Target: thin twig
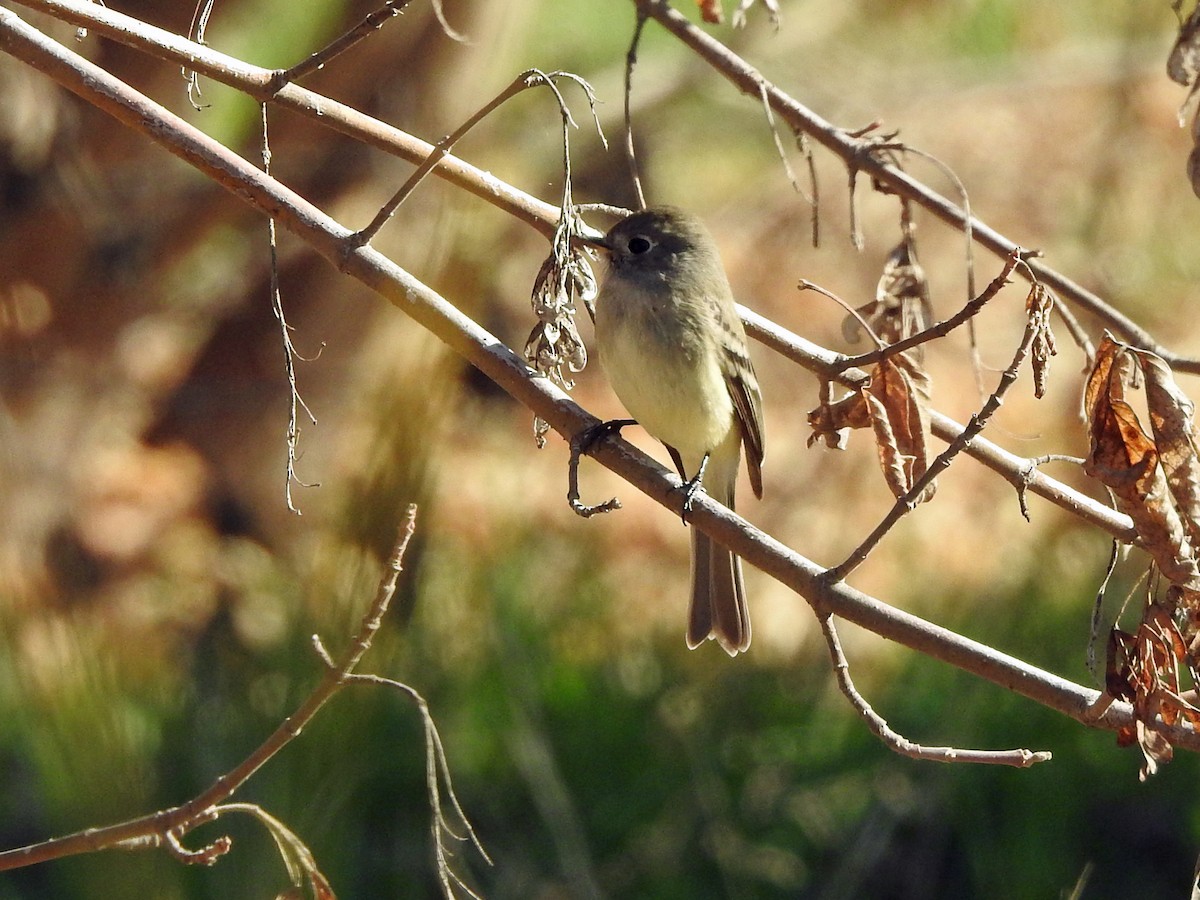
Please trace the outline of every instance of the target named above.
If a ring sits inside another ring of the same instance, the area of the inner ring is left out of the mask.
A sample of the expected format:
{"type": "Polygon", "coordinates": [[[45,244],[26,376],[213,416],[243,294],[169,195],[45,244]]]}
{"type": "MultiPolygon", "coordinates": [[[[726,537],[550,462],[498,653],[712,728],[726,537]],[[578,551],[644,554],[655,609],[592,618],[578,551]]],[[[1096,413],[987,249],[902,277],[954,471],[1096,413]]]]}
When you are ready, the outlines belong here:
{"type": "MultiPolygon", "coordinates": [[[[395,591],[404,555],[415,529],[416,507],[410,506],[372,604],[362,619],[359,630],[339,663],[333,668],[327,668],[320,682],[302,703],[249,755],[226,773],[217,778],[209,788],[182,805],[114,825],[89,830],[0,853],[0,871],[73,855],[116,847],[154,834],[176,840],[198,825],[212,820],[212,809],[227,800],[256,772],[304,729],[316,714],[344,684],[370,646],[395,591]]],[[[185,851],[180,844],[178,849],[185,853],[209,853],[209,848],[199,851],[185,851]]],[[[0,27],[2,31],[5,10],[0,9],[0,27]]]]}
{"type": "Polygon", "coordinates": [[[776,121],[767,96],[765,83],[761,92],[761,97],[765,119],[772,136],[775,147],[788,179],[792,186],[794,191],[807,201],[811,207],[815,205],[815,200],[807,195],[802,188],[789,160],[780,137],[776,121]]]}
{"type": "Polygon", "coordinates": [[[412,0],[387,0],[383,6],[371,12],[356,25],[322,48],[289,68],[278,70],[273,77],[273,83],[276,91],[289,83],[297,81],[305,76],[322,68],[335,58],[345,52],[376,31],[380,30],[389,20],[401,15],[412,0]]]}
{"type": "Polygon", "coordinates": [[[950,747],[927,747],[913,742],[890,727],[856,688],[850,675],[848,662],[845,656],[831,614],[818,615],[819,623],[828,648],[839,688],[873,733],[890,749],[897,753],[910,758],[947,763],[967,763],[1001,765],[1025,769],[1037,763],[1048,761],[1052,758],[1051,752],[1019,749],[997,751],[993,750],[962,749],[950,747]]]}
{"type": "MultiPolygon", "coordinates": [[[[855,320],[876,346],[874,353],[881,353],[889,346],[875,331],[870,323],[857,308],[853,307],[849,302],[832,291],[807,279],[801,279],[797,286],[799,290],[806,291],[811,290],[824,296],[836,303],[845,312],[855,320]]],[[[849,368],[855,365],[855,358],[845,357],[845,368],[849,368]]]]}
{"type": "Polygon", "coordinates": [[[982,293],[968,301],[959,311],[949,318],[908,337],[866,353],[850,357],[844,357],[842,364],[845,368],[871,365],[935,339],[943,337],[976,315],[1007,283],[1013,271],[1021,262],[1021,251],[1018,247],[1009,257],[1001,271],[982,293]]]}
{"type": "Polygon", "coordinates": [[[1028,522],[1032,522],[1032,520],[1027,501],[1027,494],[1029,486],[1039,467],[1051,462],[1069,462],[1081,467],[1084,463],[1085,459],[1065,454],[1056,454],[1052,453],[1029,459],[1028,465],[1023,471],[1023,477],[1021,483],[1017,487],[1019,506],[1023,518],[1028,522]]]}
{"type": "MultiPolygon", "coordinates": [[[[319,483],[304,482],[296,475],[296,466],[299,456],[298,446],[300,433],[299,414],[302,409],[312,425],[316,426],[317,420],[300,394],[296,375],[295,362],[300,357],[292,341],[291,330],[284,313],[280,286],[276,226],[274,218],[268,218],[268,227],[270,270],[270,292],[273,313],[280,327],[284,354],[285,372],[289,388],[289,409],[286,436],[285,501],[289,511],[301,516],[301,512],[294,502],[292,492],[293,483],[305,487],[320,487],[319,483]]],[[[264,173],[270,175],[271,154],[268,136],[267,104],[260,104],[261,120],[261,155],[264,173]]]]}
{"type": "Polygon", "coordinates": [[[639,210],[646,208],[646,200],[639,172],[633,136],[631,102],[633,73],[637,63],[637,50],[647,17],[640,3],[637,7],[637,17],[635,27],[627,53],[624,80],[624,146],[626,159],[639,210]]]}
{"type": "Polygon", "coordinates": [[[594,98],[589,85],[570,73],[554,72],[547,74],[535,69],[529,69],[517,76],[505,89],[466,120],[460,127],[437,143],[431,151],[391,199],[381,209],[371,222],[354,236],[354,245],[365,245],[372,239],[411,193],[440,162],[447,157],[451,148],[480,122],[508,100],[532,87],[543,85],[551,87],[560,102],[560,109],[566,106],[552,80],[557,77],[568,77],[583,85],[593,105],[594,98]]]}
{"type": "Polygon", "coordinates": [[[814,154],[806,134],[801,131],[794,131],[798,148],[802,154],[806,162],[811,190],[810,224],[812,248],[820,248],[820,191],[814,154]]]}

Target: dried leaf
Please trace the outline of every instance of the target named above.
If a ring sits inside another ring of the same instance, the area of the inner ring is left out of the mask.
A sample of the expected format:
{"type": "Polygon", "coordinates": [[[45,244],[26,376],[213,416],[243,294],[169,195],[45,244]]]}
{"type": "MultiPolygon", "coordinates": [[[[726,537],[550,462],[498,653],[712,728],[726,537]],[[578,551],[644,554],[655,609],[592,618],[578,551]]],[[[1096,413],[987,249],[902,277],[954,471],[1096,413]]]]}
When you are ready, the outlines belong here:
{"type": "MultiPolygon", "coordinates": [[[[758,0],[740,0],[732,16],[732,27],[741,28],[745,26],[747,20],[746,15],[749,10],[758,0]]],[[[770,20],[774,28],[779,28],[781,20],[781,11],[778,0],[760,0],[766,9],[770,20]]]]}
{"type": "MultiPolygon", "coordinates": [[[[889,487],[896,497],[905,496],[928,468],[928,406],[930,394],[928,376],[910,354],[904,353],[883,359],[875,368],[869,380],[858,390],[832,403],[824,404],[808,414],[808,423],[814,430],[808,441],[809,446],[819,440],[836,449],[844,448],[847,429],[872,427],[880,464],[889,487]]],[[[915,502],[923,502],[932,498],[936,487],[931,483],[915,502]]]]}
{"type": "MultiPolygon", "coordinates": [[[[265,826],[275,842],[288,874],[292,889],[300,889],[303,897],[303,888],[306,883],[316,900],[337,900],[332,888],[319,868],[311,851],[297,835],[281,821],[258,806],[246,805],[241,810],[250,814],[265,826]]],[[[280,896],[290,896],[286,889],[280,896]]]]}
{"type": "Polygon", "coordinates": [[[591,313],[591,302],[597,294],[596,281],[586,257],[579,251],[570,248],[570,239],[577,226],[570,217],[564,217],[554,238],[552,252],[543,262],[535,279],[531,295],[531,306],[538,321],[527,339],[524,350],[525,359],[539,373],[566,390],[571,390],[575,384],[568,373],[577,373],[585,368],[588,360],[585,346],[575,323],[575,297],[580,296],[591,313]]]}
{"type": "Polygon", "coordinates": [[[1181,698],[1179,688],[1180,665],[1184,657],[1183,643],[1169,613],[1158,604],[1150,603],[1135,634],[1113,629],[1110,636],[1106,686],[1110,694],[1131,704],[1135,716],[1134,726],[1118,731],[1118,744],[1123,746],[1136,742],[1144,755],[1139,778],[1144,780],[1157,772],[1159,766],[1170,761],[1173,755],[1172,745],[1162,734],[1154,730],[1156,719],[1172,726],[1184,715],[1190,720],[1200,712],[1181,698]]]}
{"type": "MultiPolygon", "coordinates": [[[[928,281],[923,268],[916,259],[915,247],[911,239],[906,238],[894,247],[888,257],[876,289],[875,300],[855,310],[876,335],[888,345],[907,338],[927,328],[932,317],[932,310],[928,281]]],[[[848,316],[843,323],[843,336],[851,343],[858,342],[861,323],[855,316],[848,316]]]]}
{"type": "MultiPolygon", "coordinates": [[[[930,393],[928,376],[911,355],[903,353],[885,359],[878,364],[865,391],[867,395],[880,463],[889,487],[897,498],[905,495],[925,473],[928,465],[927,437],[929,433],[928,406],[930,393]]],[[[931,483],[915,502],[924,502],[932,498],[936,487],[931,483]]]]}
{"type": "Polygon", "coordinates": [[[721,24],[723,21],[723,12],[720,4],[720,0],[697,0],[697,4],[700,10],[703,21],[710,24],[721,24]]]}
{"type": "Polygon", "coordinates": [[[1183,519],[1193,546],[1200,545],[1200,455],[1197,451],[1197,437],[1194,421],[1194,404],[1179,388],[1167,364],[1157,355],[1143,351],[1132,351],[1138,360],[1145,378],[1145,388],[1148,413],[1159,456],[1173,500],[1183,519]]]}
{"type": "Polygon", "coordinates": [[[808,413],[808,424],[814,429],[807,442],[809,448],[820,439],[831,449],[845,449],[849,429],[864,428],[870,426],[870,419],[865,398],[861,392],[855,391],[832,403],[823,404],[808,413]]]}
{"type": "Polygon", "coordinates": [[[1033,285],[1027,299],[1027,314],[1034,331],[1031,355],[1035,397],[1040,400],[1046,395],[1050,358],[1058,353],[1050,324],[1051,315],[1055,301],[1054,295],[1039,282],[1033,285]]]}
{"type": "Polygon", "coordinates": [[[1125,348],[1106,336],[1097,351],[1097,358],[1085,390],[1085,401],[1091,445],[1083,470],[1109,487],[1120,510],[1130,516],[1146,550],[1151,554],[1164,576],[1172,583],[1200,589],[1200,573],[1187,530],[1176,508],[1163,470],[1159,464],[1160,454],[1154,442],[1144,431],[1136,413],[1124,398],[1125,348]]]}
{"type": "Polygon", "coordinates": [[[1167,71],[1170,78],[1181,85],[1187,86],[1192,84],[1200,73],[1200,6],[1197,6],[1186,20],[1181,22],[1179,34],[1168,58],[1167,71]]]}

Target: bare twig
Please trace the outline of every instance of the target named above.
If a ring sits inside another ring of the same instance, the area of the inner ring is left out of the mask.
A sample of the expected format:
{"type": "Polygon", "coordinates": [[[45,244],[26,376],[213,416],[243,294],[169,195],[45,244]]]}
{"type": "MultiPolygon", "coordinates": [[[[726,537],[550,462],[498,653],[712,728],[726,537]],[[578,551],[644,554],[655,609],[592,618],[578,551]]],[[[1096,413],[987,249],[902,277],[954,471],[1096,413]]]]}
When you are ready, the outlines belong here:
{"type": "Polygon", "coordinates": [[[809,178],[811,193],[810,221],[811,241],[813,248],[818,248],[820,244],[820,191],[816,168],[815,157],[807,137],[802,131],[794,131],[796,143],[806,162],[809,178]]]}
{"type": "Polygon", "coordinates": [[[888,345],[856,356],[844,358],[843,365],[848,368],[871,365],[935,339],[943,337],[976,315],[1007,283],[1013,271],[1021,262],[1021,250],[1017,247],[1009,257],[1001,271],[982,293],[971,299],[954,315],[917,333],[888,345]]]}
{"type": "MultiPolygon", "coordinates": [[[[368,243],[394,214],[396,210],[434,168],[447,157],[451,148],[481,121],[511,98],[532,87],[544,85],[549,86],[556,95],[561,109],[566,110],[565,102],[553,83],[555,78],[566,77],[582,85],[594,110],[594,96],[589,85],[577,76],[563,72],[544,73],[536,69],[530,69],[520,74],[503,91],[473,114],[455,131],[441,140],[372,221],[355,235],[354,241],[359,245],[368,243]]],[[[565,112],[566,119],[570,121],[569,112],[565,112]]]]}
{"type": "MultiPolygon", "coordinates": [[[[268,222],[270,265],[270,287],[272,311],[280,327],[284,354],[285,372],[289,388],[289,409],[286,436],[287,458],[285,476],[285,497],[287,508],[297,515],[302,514],[293,501],[292,488],[294,483],[306,487],[319,487],[319,483],[304,482],[297,476],[295,468],[298,459],[299,425],[299,414],[302,409],[311,424],[316,425],[317,420],[300,394],[296,376],[295,363],[298,358],[303,359],[296,350],[291,335],[291,327],[286,320],[283,308],[279,277],[277,240],[275,220],[271,218],[268,222]]],[[[264,174],[270,174],[271,153],[269,148],[267,107],[265,103],[260,105],[261,117],[261,153],[264,174]]]]}
{"type": "Polygon", "coordinates": [[[646,20],[646,14],[639,3],[637,10],[637,19],[626,58],[624,85],[624,146],[626,159],[639,210],[647,206],[644,191],[640,177],[633,137],[632,115],[631,110],[632,82],[633,73],[637,63],[637,50],[646,20]]]}
{"type": "Polygon", "coordinates": [[[959,195],[963,211],[963,230],[965,241],[964,258],[966,277],[966,291],[968,302],[976,295],[974,255],[973,219],[968,191],[956,172],[947,164],[929,152],[902,143],[895,146],[901,152],[916,155],[928,161],[941,171],[952,183],[959,195]]]}
{"type": "Polygon", "coordinates": [[[805,199],[811,208],[815,206],[815,199],[805,194],[788,158],[778,131],[778,127],[766,93],[766,87],[764,83],[761,93],[761,97],[765,119],[772,136],[780,161],[784,168],[785,173],[795,192],[805,199]]]}
{"type": "MultiPolygon", "coordinates": [[[[229,849],[228,838],[219,838],[199,850],[187,850],[180,841],[191,830],[218,817],[223,810],[242,809],[225,803],[248,779],[303,730],[321,708],[353,678],[356,667],[372,643],[395,592],[405,553],[415,529],[416,506],[410,506],[374,599],[360,623],[359,630],[337,664],[331,666],[328,652],[320,654],[328,666],[319,684],[290,716],[238,765],[216,779],[208,789],[182,805],[114,825],[96,828],[0,853],[0,871],[22,867],[53,859],[111,848],[140,849],[165,843],[178,858],[190,863],[210,863],[229,849]]],[[[438,764],[444,767],[444,753],[437,741],[438,764]]],[[[457,814],[466,821],[456,800],[452,801],[457,814]]],[[[0,10],[0,32],[3,28],[4,10],[0,10]]],[[[428,709],[422,706],[422,713],[428,723],[428,709]]]]}
{"type": "Polygon", "coordinates": [[[891,728],[858,691],[850,675],[848,662],[845,656],[831,614],[818,615],[819,623],[828,648],[839,688],[873,733],[890,749],[897,753],[910,758],[948,763],[967,763],[1003,765],[1025,769],[1037,763],[1048,761],[1053,757],[1049,751],[1032,751],[1027,749],[993,750],[962,749],[950,747],[927,747],[913,742],[891,728]]]}
{"type": "Polygon", "coordinates": [[[1028,522],[1033,521],[1028,507],[1027,498],[1028,487],[1039,467],[1051,462],[1069,462],[1081,467],[1085,461],[1083,458],[1071,456],[1066,454],[1046,454],[1029,460],[1027,468],[1023,471],[1023,480],[1017,487],[1018,498],[1021,515],[1028,522]]]}
{"type": "MultiPolygon", "coordinates": [[[[881,353],[888,347],[887,343],[877,334],[872,326],[862,313],[843,298],[826,288],[806,279],[801,279],[798,283],[798,288],[802,291],[811,290],[826,297],[834,302],[856,321],[876,346],[874,353],[881,353]]],[[[859,358],[844,357],[844,368],[850,368],[856,365],[855,360],[859,358]]]]}
{"type": "Polygon", "coordinates": [[[353,27],[319,50],[289,68],[278,70],[272,78],[276,90],[287,84],[298,80],[324,67],[335,58],[345,52],[376,31],[393,18],[400,16],[412,0],[388,0],[381,7],[371,12],[353,27]]]}

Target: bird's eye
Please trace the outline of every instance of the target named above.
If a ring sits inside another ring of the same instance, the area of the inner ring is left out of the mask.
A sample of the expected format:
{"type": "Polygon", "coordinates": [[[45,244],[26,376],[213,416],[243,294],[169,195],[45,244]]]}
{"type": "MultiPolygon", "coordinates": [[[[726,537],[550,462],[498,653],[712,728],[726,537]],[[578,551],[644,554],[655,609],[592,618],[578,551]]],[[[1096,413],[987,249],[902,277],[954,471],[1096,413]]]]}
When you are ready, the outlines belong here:
{"type": "Polygon", "coordinates": [[[653,242],[647,238],[639,235],[631,238],[628,244],[629,251],[634,255],[639,256],[648,252],[653,246],[653,242]]]}

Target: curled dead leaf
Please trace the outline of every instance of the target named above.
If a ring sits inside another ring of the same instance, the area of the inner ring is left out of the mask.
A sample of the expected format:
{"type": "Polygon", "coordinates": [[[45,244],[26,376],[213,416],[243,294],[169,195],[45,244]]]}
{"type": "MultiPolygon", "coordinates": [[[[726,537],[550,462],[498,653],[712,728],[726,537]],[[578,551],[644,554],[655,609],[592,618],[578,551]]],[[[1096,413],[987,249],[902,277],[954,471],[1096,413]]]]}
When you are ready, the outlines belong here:
{"type": "Polygon", "coordinates": [[[707,23],[712,24],[721,24],[723,21],[723,11],[719,0],[697,0],[697,4],[700,10],[702,20],[707,23]]]}
{"type": "MultiPolygon", "coordinates": [[[[869,379],[857,390],[835,402],[822,405],[809,413],[808,420],[814,431],[808,442],[810,446],[818,440],[824,440],[827,446],[844,447],[846,429],[872,427],[880,465],[889,488],[896,497],[905,496],[928,469],[929,404],[930,392],[928,375],[909,353],[901,353],[883,359],[875,367],[869,379]]],[[[932,498],[936,486],[931,483],[914,502],[923,502],[932,498]]]]}
{"type": "Polygon", "coordinates": [[[1198,5],[1187,18],[1181,21],[1179,33],[1168,58],[1167,71],[1170,78],[1177,83],[1186,86],[1193,84],[1200,73],[1200,5],[1198,5]]]}
{"type": "Polygon", "coordinates": [[[1047,387],[1050,359],[1058,352],[1050,324],[1055,301],[1054,295],[1039,282],[1033,285],[1028,296],[1026,305],[1028,319],[1034,330],[1034,336],[1031,348],[1031,356],[1035,397],[1040,400],[1044,397],[1047,387]]]}
{"type": "Polygon", "coordinates": [[[1140,774],[1142,780],[1156,773],[1159,766],[1170,761],[1173,755],[1173,745],[1154,727],[1158,721],[1170,727],[1188,723],[1194,728],[1200,723],[1200,710],[1184,697],[1181,675],[1185,670],[1194,681],[1195,674],[1183,636],[1177,626],[1171,608],[1153,602],[1148,604],[1136,632],[1130,633],[1114,628],[1110,634],[1105,684],[1110,694],[1131,704],[1134,714],[1134,724],[1118,731],[1118,744],[1123,746],[1136,743],[1143,753],[1143,763],[1140,774]]]}
{"type": "MultiPolygon", "coordinates": [[[[1144,549],[1150,553],[1162,574],[1172,583],[1200,589],[1200,573],[1191,540],[1160,460],[1161,454],[1154,440],[1145,432],[1135,411],[1125,399],[1125,384],[1131,361],[1138,361],[1124,346],[1106,336],[1097,350],[1097,358],[1085,390],[1085,407],[1091,446],[1083,471],[1105,484],[1111,490],[1118,508],[1132,519],[1144,549]]],[[[1166,392],[1158,390],[1156,396],[1163,396],[1166,392]]]]}
{"type": "Polygon", "coordinates": [[[1179,511],[1194,548],[1200,544],[1200,456],[1197,452],[1197,437],[1194,419],[1195,405],[1179,388],[1167,364],[1157,355],[1142,351],[1130,350],[1138,361],[1145,378],[1145,389],[1148,414],[1159,457],[1173,501],[1179,511]]]}
{"type": "Polygon", "coordinates": [[[911,237],[898,242],[889,254],[877,286],[875,300],[856,309],[858,316],[848,316],[842,326],[843,334],[847,341],[853,343],[860,339],[861,321],[866,322],[875,336],[884,343],[891,344],[914,335],[927,328],[933,317],[928,281],[923,268],[917,260],[915,245],[911,237]]]}

